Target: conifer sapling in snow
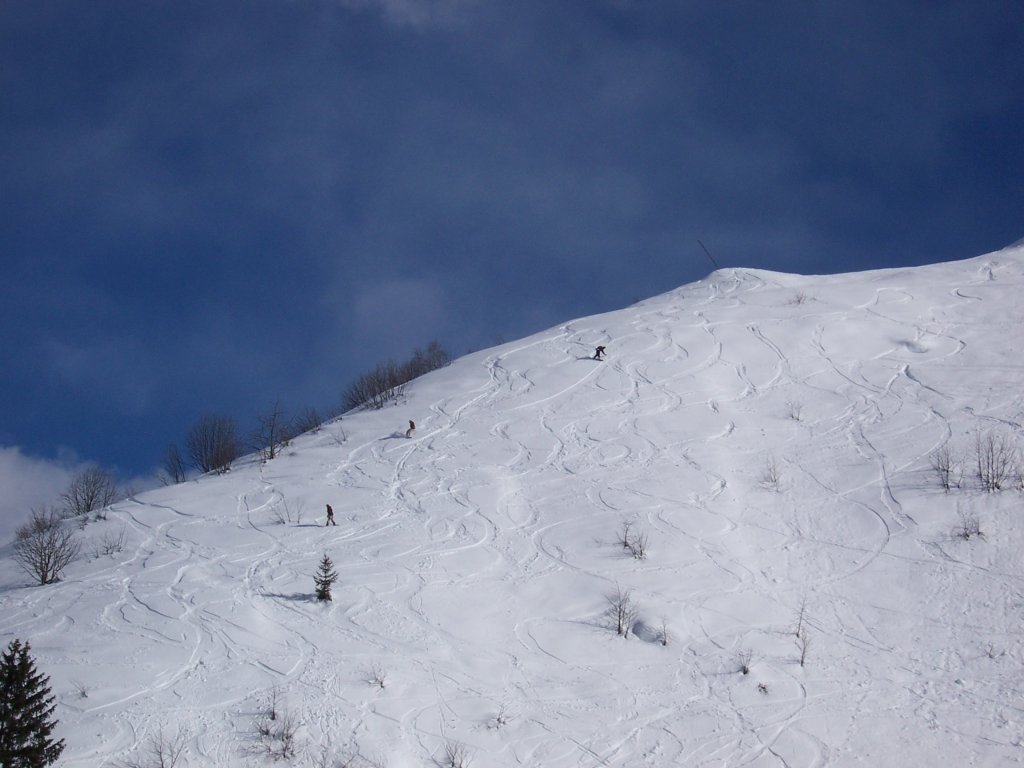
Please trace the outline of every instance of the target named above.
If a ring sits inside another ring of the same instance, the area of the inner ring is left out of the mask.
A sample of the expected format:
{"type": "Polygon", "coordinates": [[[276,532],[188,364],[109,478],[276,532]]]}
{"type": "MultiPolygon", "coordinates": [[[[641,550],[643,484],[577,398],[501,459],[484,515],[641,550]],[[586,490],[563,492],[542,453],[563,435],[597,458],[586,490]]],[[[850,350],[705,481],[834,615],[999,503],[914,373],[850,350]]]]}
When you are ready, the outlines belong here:
{"type": "Polygon", "coordinates": [[[30,646],[16,639],[10,643],[0,659],[0,766],[7,768],[42,768],[55,762],[64,750],[64,739],[54,740],[50,735],[58,722],[51,718],[56,705],[49,686],[49,678],[36,670],[34,661],[29,654],[30,646]]]}
{"type": "Polygon", "coordinates": [[[332,601],[331,587],[337,579],[337,575],[333,568],[333,564],[326,552],[321,559],[317,573],[315,576],[316,594],[317,601],[332,601]]]}

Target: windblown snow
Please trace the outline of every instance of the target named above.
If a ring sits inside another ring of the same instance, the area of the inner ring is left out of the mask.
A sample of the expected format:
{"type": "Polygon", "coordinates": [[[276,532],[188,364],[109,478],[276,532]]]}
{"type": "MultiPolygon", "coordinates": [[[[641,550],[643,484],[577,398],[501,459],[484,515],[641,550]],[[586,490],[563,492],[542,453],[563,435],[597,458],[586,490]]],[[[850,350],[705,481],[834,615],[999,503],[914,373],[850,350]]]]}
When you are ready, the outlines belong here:
{"type": "Polygon", "coordinates": [[[33,586],[5,548],[0,563],[0,640],[27,639],[57,698],[65,767],[156,765],[159,749],[180,744],[177,768],[261,766],[280,758],[295,766],[435,766],[586,768],[601,766],[1000,766],[1024,760],[1024,567],[1024,504],[1017,462],[1002,491],[985,492],[975,476],[979,443],[1024,447],[1024,246],[972,259],[923,267],[828,276],[800,276],[733,268],[622,310],[585,318],[465,357],[412,383],[399,403],[384,410],[349,414],[293,441],[277,459],[237,461],[231,471],[131,497],[82,530],[83,554],[54,586],[33,586]],[[329,603],[315,601],[313,575],[326,552],[340,575],[329,603]],[[934,457],[945,449],[960,487],[942,488],[934,457]],[[626,607],[627,634],[617,634],[614,609],[626,607]],[[333,505],[338,526],[324,528],[326,504],[333,505]],[[591,359],[596,345],[608,347],[605,361],[591,359]],[[101,552],[123,532],[123,549],[101,552]]]}

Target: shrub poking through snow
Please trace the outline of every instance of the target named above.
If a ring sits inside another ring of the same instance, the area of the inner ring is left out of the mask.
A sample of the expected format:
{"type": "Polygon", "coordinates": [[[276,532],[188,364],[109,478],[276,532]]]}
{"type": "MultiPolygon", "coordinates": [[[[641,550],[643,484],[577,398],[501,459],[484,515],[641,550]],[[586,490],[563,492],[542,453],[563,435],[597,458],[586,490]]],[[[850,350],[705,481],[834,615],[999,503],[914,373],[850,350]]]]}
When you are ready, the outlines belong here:
{"type": "Polygon", "coordinates": [[[746,675],[750,674],[753,655],[751,650],[747,649],[739,652],[737,656],[737,662],[738,670],[741,674],[746,675]]]}
{"type": "Polygon", "coordinates": [[[637,609],[633,601],[631,591],[616,586],[616,592],[607,597],[609,607],[606,611],[617,634],[627,639],[636,617],[637,609]]]}
{"type": "Polygon", "coordinates": [[[1011,481],[1012,475],[1017,468],[1018,451],[1004,434],[986,433],[983,437],[980,432],[976,436],[976,476],[982,489],[987,492],[993,492],[1001,490],[1011,481]]]}

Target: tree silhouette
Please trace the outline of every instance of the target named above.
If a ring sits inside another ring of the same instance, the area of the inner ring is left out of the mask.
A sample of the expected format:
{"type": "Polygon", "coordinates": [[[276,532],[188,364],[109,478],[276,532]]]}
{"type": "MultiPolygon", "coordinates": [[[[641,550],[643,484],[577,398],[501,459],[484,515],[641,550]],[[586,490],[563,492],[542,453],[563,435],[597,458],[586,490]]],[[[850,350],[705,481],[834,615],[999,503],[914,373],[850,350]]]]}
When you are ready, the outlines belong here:
{"type": "Polygon", "coordinates": [[[57,705],[49,687],[49,678],[36,670],[34,661],[29,654],[31,646],[16,639],[10,643],[0,659],[0,766],[7,768],[42,768],[55,762],[64,750],[64,739],[54,740],[50,736],[58,721],[50,719],[57,705]]]}
{"type": "Polygon", "coordinates": [[[333,569],[333,564],[329,556],[325,553],[320,561],[317,573],[315,576],[316,594],[317,601],[332,601],[331,587],[337,579],[337,574],[333,569]]]}

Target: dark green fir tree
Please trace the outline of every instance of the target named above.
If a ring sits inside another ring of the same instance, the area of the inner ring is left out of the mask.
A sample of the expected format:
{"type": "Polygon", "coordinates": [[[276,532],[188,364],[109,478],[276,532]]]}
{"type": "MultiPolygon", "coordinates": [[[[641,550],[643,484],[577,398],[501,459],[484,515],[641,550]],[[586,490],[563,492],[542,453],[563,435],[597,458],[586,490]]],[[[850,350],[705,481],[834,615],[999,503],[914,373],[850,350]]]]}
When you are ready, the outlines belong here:
{"type": "Polygon", "coordinates": [[[337,575],[333,568],[333,564],[329,556],[325,553],[320,562],[318,570],[315,576],[316,594],[317,601],[332,601],[331,587],[337,579],[337,575]]]}
{"type": "Polygon", "coordinates": [[[55,762],[64,750],[64,741],[50,738],[57,723],[52,717],[56,705],[49,686],[49,678],[36,670],[34,661],[29,653],[31,646],[16,639],[10,643],[0,659],[0,767],[5,768],[42,768],[55,762]]]}

